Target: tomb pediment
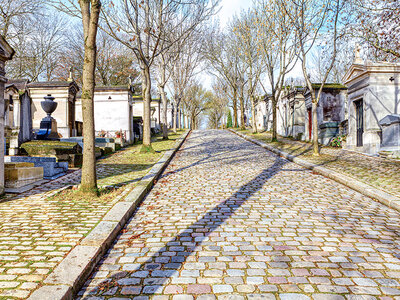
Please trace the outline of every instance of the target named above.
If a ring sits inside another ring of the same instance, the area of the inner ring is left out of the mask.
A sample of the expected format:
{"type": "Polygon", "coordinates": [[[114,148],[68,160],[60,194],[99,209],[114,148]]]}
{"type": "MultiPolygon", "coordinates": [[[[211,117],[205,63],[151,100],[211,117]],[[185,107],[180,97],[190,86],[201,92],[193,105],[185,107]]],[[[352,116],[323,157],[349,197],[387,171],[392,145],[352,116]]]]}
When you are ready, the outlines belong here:
{"type": "Polygon", "coordinates": [[[353,64],[344,76],[343,81],[345,84],[349,82],[358,77],[366,72],[366,70],[365,66],[361,65],[355,65],[353,64]]]}

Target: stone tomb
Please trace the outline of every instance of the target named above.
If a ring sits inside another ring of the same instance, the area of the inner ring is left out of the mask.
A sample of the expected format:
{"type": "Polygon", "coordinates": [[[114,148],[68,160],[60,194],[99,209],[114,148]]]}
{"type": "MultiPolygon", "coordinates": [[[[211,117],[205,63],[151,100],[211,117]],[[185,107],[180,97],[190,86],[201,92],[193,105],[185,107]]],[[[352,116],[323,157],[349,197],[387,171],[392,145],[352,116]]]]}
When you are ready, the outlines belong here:
{"type": "Polygon", "coordinates": [[[58,105],[52,116],[57,122],[57,130],[61,137],[67,138],[72,136],[76,136],[75,111],[75,107],[76,95],[79,89],[77,85],[74,81],[54,81],[50,82],[37,82],[29,83],[28,87],[32,101],[32,107],[33,129],[39,132],[41,121],[45,118],[47,114],[42,108],[41,103],[46,96],[50,93],[55,98],[58,105]]]}
{"type": "Polygon", "coordinates": [[[385,132],[385,126],[380,125],[380,121],[389,115],[395,115],[400,113],[400,64],[396,63],[380,62],[376,63],[368,62],[364,62],[358,57],[344,77],[344,81],[348,88],[348,135],[345,148],[375,155],[380,152],[380,148],[391,143],[396,143],[396,140],[389,141],[390,137],[396,138],[385,132]]]}
{"type": "MultiPolygon", "coordinates": [[[[345,120],[346,115],[347,87],[337,83],[326,83],[322,90],[321,97],[318,103],[317,109],[318,131],[318,135],[319,143],[325,145],[329,145],[332,139],[339,135],[339,126],[341,122],[345,120]]],[[[308,142],[312,140],[312,133],[314,129],[312,122],[312,110],[311,93],[307,88],[304,93],[305,97],[305,138],[308,142]]],[[[321,86],[320,82],[313,84],[314,93],[318,93],[321,86]]]]}
{"type": "Polygon", "coordinates": [[[44,179],[50,180],[55,179],[61,176],[65,175],[68,170],[68,162],[57,162],[57,159],[54,157],[38,157],[16,156],[5,156],[5,162],[16,163],[29,163],[34,164],[34,167],[41,167],[43,170],[43,175],[44,179]]]}
{"type": "Polygon", "coordinates": [[[34,186],[39,184],[43,182],[44,171],[42,167],[35,167],[33,163],[21,162],[17,163],[14,162],[10,163],[5,163],[5,191],[8,193],[20,193],[26,191],[30,189],[34,186]]]}
{"type": "Polygon", "coordinates": [[[382,142],[380,150],[381,155],[393,158],[400,158],[400,115],[396,115],[392,114],[385,117],[379,123],[382,128],[382,142]]]}
{"type": "Polygon", "coordinates": [[[379,123],[382,127],[382,149],[387,148],[385,149],[400,150],[400,115],[396,115],[392,114],[394,115],[389,115],[382,119],[379,123]]]}

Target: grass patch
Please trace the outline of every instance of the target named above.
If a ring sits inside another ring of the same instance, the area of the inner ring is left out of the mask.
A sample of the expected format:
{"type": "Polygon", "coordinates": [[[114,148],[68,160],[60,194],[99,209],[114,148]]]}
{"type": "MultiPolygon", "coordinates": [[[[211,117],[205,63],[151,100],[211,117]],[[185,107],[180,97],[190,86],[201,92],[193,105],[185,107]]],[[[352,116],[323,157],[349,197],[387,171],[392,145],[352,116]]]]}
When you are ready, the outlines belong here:
{"type": "Polygon", "coordinates": [[[132,189],[135,183],[139,181],[161,157],[163,153],[173,148],[177,139],[186,131],[180,130],[175,134],[171,132],[168,140],[163,140],[162,134],[152,137],[151,151],[142,152],[143,147],[142,142],[128,147],[119,152],[115,152],[102,159],[97,162],[97,173],[99,190],[98,195],[82,193],[78,190],[65,190],[51,197],[61,204],[67,199],[75,201],[82,204],[94,201],[101,203],[108,203],[121,193],[121,187],[128,185],[132,189]],[[104,186],[112,186],[115,188],[104,188],[104,186]]]}

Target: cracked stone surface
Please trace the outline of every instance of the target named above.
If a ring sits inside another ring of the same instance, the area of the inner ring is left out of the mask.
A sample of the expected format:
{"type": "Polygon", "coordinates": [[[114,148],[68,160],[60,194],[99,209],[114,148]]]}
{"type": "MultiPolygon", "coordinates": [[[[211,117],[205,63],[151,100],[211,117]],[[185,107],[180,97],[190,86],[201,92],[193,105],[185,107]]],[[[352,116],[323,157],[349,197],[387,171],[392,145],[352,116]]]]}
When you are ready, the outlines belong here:
{"type": "Polygon", "coordinates": [[[400,299],[400,256],[399,241],[400,217],[399,213],[342,185],[287,161],[229,132],[208,130],[193,132],[108,252],[102,259],[78,295],[78,299],[202,299],[276,299],[291,300],[314,299],[400,299]]]}

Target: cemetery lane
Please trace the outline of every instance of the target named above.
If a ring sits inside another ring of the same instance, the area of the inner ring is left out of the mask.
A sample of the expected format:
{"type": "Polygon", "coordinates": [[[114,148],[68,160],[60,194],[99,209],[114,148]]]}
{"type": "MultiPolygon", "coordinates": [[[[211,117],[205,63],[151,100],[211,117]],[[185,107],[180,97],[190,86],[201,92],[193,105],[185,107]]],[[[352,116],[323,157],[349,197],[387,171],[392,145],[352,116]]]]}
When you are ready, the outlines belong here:
{"type": "Polygon", "coordinates": [[[262,148],[244,140],[227,131],[193,131],[177,154],[109,251],[100,262],[78,295],[78,299],[109,299],[113,298],[142,299],[328,299],[396,299],[400,294],[400,254],[399,245],[400,214],[395,211],[338,183],[276,156],[262,148]]]}

